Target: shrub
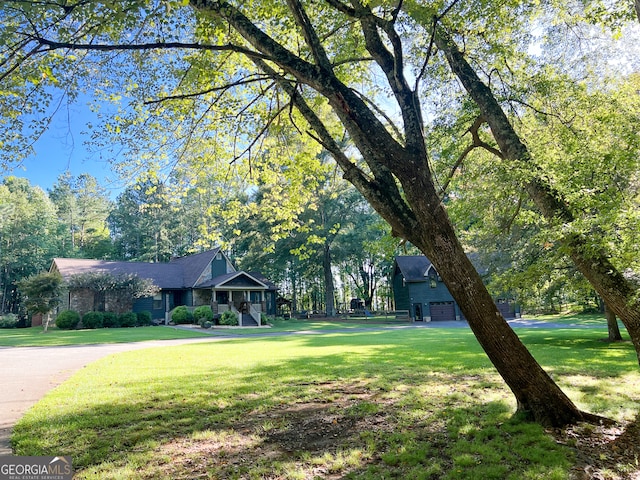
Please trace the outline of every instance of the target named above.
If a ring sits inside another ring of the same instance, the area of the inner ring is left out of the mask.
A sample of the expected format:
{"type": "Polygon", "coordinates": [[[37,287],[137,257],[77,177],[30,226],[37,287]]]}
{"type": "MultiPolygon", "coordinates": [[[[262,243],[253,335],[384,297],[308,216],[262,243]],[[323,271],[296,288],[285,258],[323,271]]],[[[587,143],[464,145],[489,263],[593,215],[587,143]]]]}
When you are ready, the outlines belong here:
{"type": "Polygon", "coordinates": [[[108,328],[116,328],[120,327],[120,323],[119,318],[117,314],[113,312],[103,312],[103,327],[108,328]]]}
{"type": "Polygon", "coordinates": [[[206,305],[196,307],[193,313],[193,317],[195,322],[202,326],[203,326],[205,322],[211,322],[213,319],[213,312],[210,306],[206,305]]]}
{"type": "Polygon", "coordinates": [[[10,313],[0,317],[0,328],[16,328],[18,323],[18,319],[16,315],[10,313]]]}
{"type": "Polygon", "coordinates": [[[82,323],[84,328],[92,329],[99,328],[103,328],[104,314],[101,312],[95,311],[91,311],[84,314],[82,318],[82,323]]]}
{"type": "Polygon", "coordinates": [[[123,327],[135,327],[137,322],[137,317],[136,313],[132,312],[128,312],[121,314],[119,317],[120,326],[123,327]]]}
{"type": "Polygon", "coordinates": [[[230,310],[226,310],[228,311],[223,312],[220,319],[220,325],[235,326],[239,325],[238,316],[236,313],[230,310]]]}
{"type": "Polygon", "coordinates": [[[202,328],[207,329],[211,328],[213,325],[214,324],[210,321],[204,321],[200,324],[202,328]]]}
{"type": "Polygon", "coordinates": [[[193,323],[193,315],[189,309],[185,306],[177,306],[173,311],[171,318],[174,324],[189,324],[193,323]]]}
{"type": "Polygon", "coordinates": [[[152,314],[147,311],[137,312],[137,325],[140,326],[148,326],[152,324],[152,314]]]}
{"type": "Polygon", "coordinates": [[[57,328],[67,330],[75,329],[80,321],[80,316],[78,312],[70,310],[66,310],[59,313],[55,321],[57,328]]]}

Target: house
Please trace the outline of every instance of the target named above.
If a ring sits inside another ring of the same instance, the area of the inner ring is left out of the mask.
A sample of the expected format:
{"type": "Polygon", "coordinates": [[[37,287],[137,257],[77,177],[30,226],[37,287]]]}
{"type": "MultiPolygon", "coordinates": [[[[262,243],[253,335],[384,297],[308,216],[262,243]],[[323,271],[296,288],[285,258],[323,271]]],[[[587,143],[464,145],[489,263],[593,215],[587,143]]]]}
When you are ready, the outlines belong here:
{"type": "MultiPolygon", "coordinates": [[[[258,273],[254,272],[237,271],[230,260],[220,249],[216,248],[201,253],[173,259],[167,263],[153,263],[63,258],[54,258],[50,271],[60,273],[64,280],[76,275],[91,272],[102,272],[116,275],[132,275],[151,280],[160,290],[155,296],[132,300],[128,308],[134,312],[151,311],[152,318],[163,320],[168,323],[171,311],[178,306],[196,307],[203,305],[211,305],[214,314],[220,314],[229,309],[239,314],[240,322],[244,326],[261,324],[261,314],[276,315],[276,286],[258,273]]],[[[60,309],[72,309],[82,314],[91,310],[104,311],[116,310],[113,300],[107,294],[100,296],[96,292],[75,290],[67,292],[60,309]]]]}
{"type": "MultiPolygon", "coordinates": [[[[435,268],[425,256],[397,256],[394,261],[393,278],[393,293],[397,310],[407,310],[414,321],[436,321],[459,320],[464,319],[462,312],[438,274],[435,268]]],[[[497,300],[496,305],[505,318],[514,318],[515,312],[512,303],[504,300],[497,300]]]]}

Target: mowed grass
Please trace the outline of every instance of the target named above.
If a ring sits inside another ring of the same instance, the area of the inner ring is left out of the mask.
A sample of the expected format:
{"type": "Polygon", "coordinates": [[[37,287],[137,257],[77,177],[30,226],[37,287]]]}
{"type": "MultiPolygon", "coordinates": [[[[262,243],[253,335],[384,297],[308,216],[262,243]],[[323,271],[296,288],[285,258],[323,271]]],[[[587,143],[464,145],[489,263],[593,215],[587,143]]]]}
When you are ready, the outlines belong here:
{"type": "Polygon", "coordinates": [[[14,329],[0,329],[0,346],[53,346],[122,343],[126,343],[143,341],[203,337],[208,334],[197,330],[189,331],[165,326],[156,327],[119,328],[88,330],[61,330],[54,327],[45,332],[42,327],[37,327],[14,329]]]}
{"type": "MultiPolygon", "coordinates": [[[[236,339],[223,342],[141,350],[108,357],[79,372],[31,409],[15,428],[12,440],[17,455],[72,455],[79,479],[191,479],[195,478],[238,479],[393,478],[428,479],[568,479],[575,460],[571,448],[557,444],[541,427],[512,418],[515,406],[512,397],[483,354],[470,330],[438,328],[236,339]]],[[[640,393],[640,376],[633,347],[628,343],[606,344],[599,340],[607,334],[605,329],[518,329],[519,334],[539,360],[582,409],[624,421],[634,418],[640,393]]]]}
{"type": "Polygon", "coordinates": [[[55,327],[50,327],[46,333],[42,327],[12,329],[0,329],[0,346],[53,346],[99,344],[112,343],[126,343],[143,341],[188,338],[213,336],[229,336],[265,334],[272,334],[286,332],[342,330],[369,328],[375,329],[387,326],[410,326],[407,320],[398,321],[381,318],[343,321],[319,320],[272,320],[268,326],[257,328],[244,327],[240,328],[216,327],[212,329],[205,330],[196,325],[182,326],[187,328],[176,328],[172,326],[127,328],[94,329],[72,330],[61,330],[55,327]]]}

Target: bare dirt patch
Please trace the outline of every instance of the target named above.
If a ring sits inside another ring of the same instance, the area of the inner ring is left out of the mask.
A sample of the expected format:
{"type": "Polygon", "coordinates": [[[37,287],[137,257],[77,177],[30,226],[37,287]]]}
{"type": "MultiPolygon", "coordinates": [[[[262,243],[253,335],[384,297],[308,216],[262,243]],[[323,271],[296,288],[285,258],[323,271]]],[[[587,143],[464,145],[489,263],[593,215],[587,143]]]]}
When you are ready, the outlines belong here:
{"type": "MultiPolygon", "coordinates": [[[[311,480],[320,479],[335,480],[343,478],[347,472],[362,471],[368,466],[384,463],[380,453],[380,445],[373,449],[367,449],[367,439],[376,438],[376,433],[392,433],[398,428],[397,414],[402,408],[397,399],[358,383],[327,382],[320,384],[311,384],[317,391],[317,396],[305,402],[279,405],[267,411],[255,412],[238,421],[225,425],[214,431],[172,441],[160,449],[156,471],[146,478],[198,479],[203,478],[224,478],[278,480],[290,479],[311,480]]],[[[640,480],[640,427],[637,421],[626,425],[595,426],[584,424],[550,432],[557,442],[575,450],[576,464],[569,474],[572,480],[640,480]]],[[[450,449],[455,439],[449,438],[441,418],[438,425],[416,425],[414,431],[418,437],[429,438],[431,459],[441,464],[441,472],[449,471],[453,464],[450,449]]]]}
{"type": "Polygon", "coordinates": [[[572,478],[576,480],[640,480],[640,425],[638,418],[636,421],[623,425],[596,426],[587,424],[576,425],[553,433],[558,442],[569,446],[575,450],[577,463],[572,472],[572,478]]]}
{"type": "Polygon", "coordinates": [[[279,479],[292,478],[313,479],[317,478],[330,479],[342,478],[345,459],[340,458],[343,451],[362,449],[359,460],[366,462],[374,459],[366,458],[366,448],[360,435],[364,432],[391,431],[394,427],[393,419],[386,409],[380,407],[381,403],[390,405],[390,401],[375,397],[376,411],[360,410],[361,405],[373,405],[374,398],[377,394],[360,385],[328,382],[318,386],[324,393],[320,396],[325,399],[280,406],[265,412],[248,415],[246,419],[227,426],[227,431],[213,433],[210,437],[178,440],[165,445],[160,456],[171,460],[159,466],[161,474],[173,478],[246,478],[279,479]]]}

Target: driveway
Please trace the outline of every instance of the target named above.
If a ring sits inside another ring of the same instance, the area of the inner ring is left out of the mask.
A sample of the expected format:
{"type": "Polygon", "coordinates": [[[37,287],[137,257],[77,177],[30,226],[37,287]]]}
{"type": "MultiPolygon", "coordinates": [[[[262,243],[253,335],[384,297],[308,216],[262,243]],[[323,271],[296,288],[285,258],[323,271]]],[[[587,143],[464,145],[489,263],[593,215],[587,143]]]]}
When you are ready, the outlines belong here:
{"type": "Polygon", "coordinates": [[[219,337],[204,338],[138,342],[134,343],[47,347],[0,347],[0,377],[2,381],[2,390],[0,394],[0,455],[12,455],[9,441],[13,426],[29,408],[42,398],[47,392],[65,381],[76,371],[97,360],[110,354],[146,348],[178,345],[224,339],[219,337]]]}
{"type": "MultiPolygon", "coordinates": [[[[179,345],[253,336],[302,335],[322,334],[340,332],[357,332],[388,329],[427,328],[469,328],[466,322],[430,322],[393,326],[381,325],[361,328],[288,332],[266,332],[253,335],[234,335],[231,331],[207,330],[212,336],[187,339],[151,341],[133,343],[46,347],[0,347],[0,377],[3,381],[0,396],[0,455],[11,455],[10,437],[13,426],[29,408],[42,398],[46,393],[69,378],[74,372],[99,359],[111,354],[146,348],[179,345]]],[[[566,325],[529,321],[520,319],[508,322],[514,327],[572,328],[566,325]]],[[[184,329],[193,329],[185,325],[184,329]]]]}

